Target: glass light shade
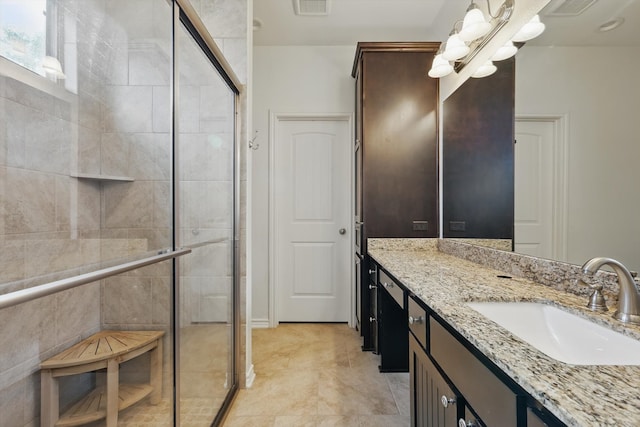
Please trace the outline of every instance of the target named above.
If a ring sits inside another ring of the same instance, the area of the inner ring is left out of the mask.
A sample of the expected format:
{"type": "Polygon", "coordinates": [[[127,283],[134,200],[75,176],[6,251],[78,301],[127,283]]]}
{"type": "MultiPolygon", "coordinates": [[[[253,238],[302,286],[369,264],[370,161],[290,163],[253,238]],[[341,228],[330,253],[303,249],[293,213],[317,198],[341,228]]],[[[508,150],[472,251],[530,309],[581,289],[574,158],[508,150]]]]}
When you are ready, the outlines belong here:
{"type": "Polygon", "coordinates": [[[539,15],[535,15],[531,20],[520,29],[512,39],[512,41],[518,42],[522,42],[530,40],[540,35],[545,29],[545,24],[540,21],[539,15]]]}
{"type": "Polygon", "coordinates": [[[61,64],[55,57],[49,56],[45,56],[42,63],[42,67],[46,73],[51,75],[59,79],[64,79],[65,75],[62,70],[61,64]]]}
{"type": "Polygon", "coordinates": [[[487,34],[491,29],[491,24],[486,21],[482,11],[472,4],[472,8],[468,10],[464,18],[462,28],[458,34],[461,40],[469,42],[470,41],[475,40],[487,34]]]}
{"type": "Polygon", "coordinates": [[[471,76],[471,77],[476,78],[480,78],[488,76],[494,73],[497,69],[497,67],[491,62],[493,61],[487,61],[476,70],[471,76]]]}
{"type": "Polygon", "coordinates": [[[512,41],[508,41],[508,42],[497,50],[495,54],[491,57],[491,61],[499,61],[507,59],[515,55],[517,51],[517,49],[514,45],[512,41]]]}
{"type": "Polygon", "coordinates": [[[428,73],[429,77],[435,78],[439,78],[448,75],[453,72],[453,66],[447,60],[442,57],[442,54],[437,54],[434,58],[431,68],[428,73]]]}
{"type": "Polygon", "coordinates": [[[457,33],[453,33],[455,34],[450,35],[446,43],[445,50],[442,54],[443,58],[448,61],[454,61],[463,57],[469,53],[470,49],[459,37],[457,33]]]}

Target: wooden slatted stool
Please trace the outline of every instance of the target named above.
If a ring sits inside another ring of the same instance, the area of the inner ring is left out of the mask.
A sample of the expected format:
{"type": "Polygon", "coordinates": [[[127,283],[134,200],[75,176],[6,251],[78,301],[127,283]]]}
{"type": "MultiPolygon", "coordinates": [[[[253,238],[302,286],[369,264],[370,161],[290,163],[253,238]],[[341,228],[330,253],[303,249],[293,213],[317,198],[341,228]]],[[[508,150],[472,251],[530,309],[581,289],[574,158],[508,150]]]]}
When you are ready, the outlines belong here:
{"type": "Polygon", "coordinates": [[[102,331],[95,334],[41,363],[41,427],[67,427],[80,425],[105,418],[107,427],[117,427],[118,412],[149,396],[151,404],[158,404],[161,398],[162,378],[162,343],[163,331],[102,331]],[[58,378],[66,376],[96,371],[106,369],[106,386],[99,386],[60,416],[59,411],[59,391],[58,378]],[[119,365],[150,351],[150,384],[119,384],[119,365]]]}

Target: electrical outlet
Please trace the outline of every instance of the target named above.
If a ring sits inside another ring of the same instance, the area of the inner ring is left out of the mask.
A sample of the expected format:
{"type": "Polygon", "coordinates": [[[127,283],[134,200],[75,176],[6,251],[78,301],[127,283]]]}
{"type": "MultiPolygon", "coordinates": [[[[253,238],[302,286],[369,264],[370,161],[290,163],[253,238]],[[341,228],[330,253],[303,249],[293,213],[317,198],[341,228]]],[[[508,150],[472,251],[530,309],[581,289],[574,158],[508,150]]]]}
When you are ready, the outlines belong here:
{"type": "Polygon", "coordinates": [[[427,231],[429,230],[428,221],[413,221],[413,231],[427,231]]]}

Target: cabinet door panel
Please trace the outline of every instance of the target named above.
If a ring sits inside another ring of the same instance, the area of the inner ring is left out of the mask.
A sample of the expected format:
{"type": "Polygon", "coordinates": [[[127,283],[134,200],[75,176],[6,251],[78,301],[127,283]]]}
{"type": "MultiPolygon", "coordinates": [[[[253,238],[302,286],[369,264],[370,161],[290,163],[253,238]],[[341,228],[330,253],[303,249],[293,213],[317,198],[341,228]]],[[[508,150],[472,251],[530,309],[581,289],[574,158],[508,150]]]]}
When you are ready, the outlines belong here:
{"type": "Polygon", "coordinates": [[[413,335],[409,334],[410,360],[410,383],[411,423],[412,427],[448,427],[457,425],[457,399],[454,393],[441,376],[413,335]],[[446,407],[443,403],[443,396],[446,401],[446,407]]]}

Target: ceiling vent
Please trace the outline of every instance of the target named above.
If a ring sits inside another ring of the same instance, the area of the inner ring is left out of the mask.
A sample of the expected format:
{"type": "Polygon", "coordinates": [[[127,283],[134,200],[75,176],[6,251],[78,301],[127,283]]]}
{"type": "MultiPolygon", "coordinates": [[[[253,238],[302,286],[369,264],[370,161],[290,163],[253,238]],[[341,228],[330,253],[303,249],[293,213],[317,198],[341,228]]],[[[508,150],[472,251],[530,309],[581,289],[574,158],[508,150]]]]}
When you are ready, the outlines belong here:
{"type": "Polygon", "coordinates": [[[568,17],[573,16],[577,16],[583,13],[584,11],[597,2],[597,0],[558,0],[556,1],[552,1],[550,5],[546,9],[548,12],[543,15],[546,16],[563,16],[568,17]]]}
{"type": "Polygon", "coordinates": [[[295,14],[301,16],[325,16],[329,14],[330,10],[330,4],[331,0],[293,0],[295,14]]]}

